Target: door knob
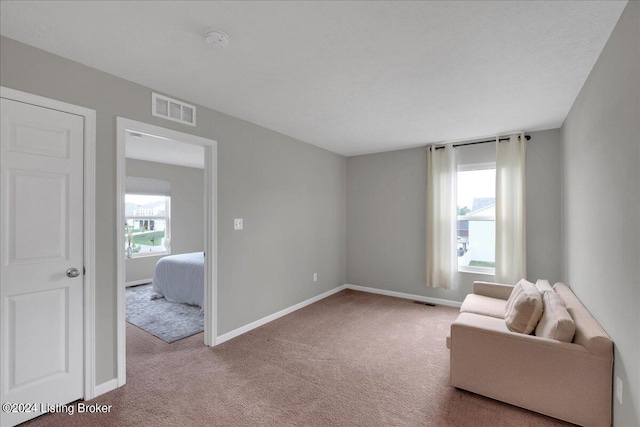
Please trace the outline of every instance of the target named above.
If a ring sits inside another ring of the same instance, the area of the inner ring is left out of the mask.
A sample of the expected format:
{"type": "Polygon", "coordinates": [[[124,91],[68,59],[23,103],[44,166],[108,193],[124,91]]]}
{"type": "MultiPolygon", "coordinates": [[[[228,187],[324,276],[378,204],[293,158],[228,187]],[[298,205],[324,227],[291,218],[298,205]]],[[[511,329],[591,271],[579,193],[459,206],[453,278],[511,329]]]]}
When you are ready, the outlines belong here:
{"type": "Polygon", "coordinates": [[[79,270],[75,268],[69,268],[66,272],[67,277],[72,278],[78,277],[80,273],[79,274],[79,270]]]}

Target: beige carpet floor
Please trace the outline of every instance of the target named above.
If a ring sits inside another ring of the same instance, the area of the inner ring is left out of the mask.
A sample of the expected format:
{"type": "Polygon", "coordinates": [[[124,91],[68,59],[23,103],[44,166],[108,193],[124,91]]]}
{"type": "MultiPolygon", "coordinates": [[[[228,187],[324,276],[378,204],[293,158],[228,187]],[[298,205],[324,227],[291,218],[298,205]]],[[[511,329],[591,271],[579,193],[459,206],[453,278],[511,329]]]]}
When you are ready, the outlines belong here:
{"type": "Polygon", "coordinates": [[[395,298],[346,290],[213,348],[204,347],[202,333],[169,344],[131,325],[127,325],[127,385],[88,402],[113,405],[110,414],[49,414],[27,423],[33,426],[359,426],[546,426],[569,425],[551,418],[448,386],[449,356],[444,340],[458,310],[444,306],[431,307],[395,298]]]}

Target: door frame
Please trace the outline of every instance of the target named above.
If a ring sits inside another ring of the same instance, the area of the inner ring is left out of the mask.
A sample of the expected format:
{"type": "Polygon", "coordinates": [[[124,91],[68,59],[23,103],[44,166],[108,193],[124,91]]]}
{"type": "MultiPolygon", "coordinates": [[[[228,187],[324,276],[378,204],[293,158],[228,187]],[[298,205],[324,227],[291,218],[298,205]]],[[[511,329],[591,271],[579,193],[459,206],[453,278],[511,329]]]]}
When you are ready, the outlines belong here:
{"type": "Polygon", "coordinates": [[[218,291],[217,278],[217,141],[211,139],[169,129],[117,116],[117,169],[116,173],[117,207],[117,240],[116,244],[117,274],[117,370],[118,388],[126,383],[126,302],[125,297],[126,275],[124,251],[120,249],[125,247],[124,235],[125,211],[124,207],[126,160],[125,149],[126,131],[149,134],[181,142],[204,147],[205,165],[204,171],[205,179],[204,224],[205,246],[205,294],[204,345],[211,346],[216,345],[217,329],[217,295],[218,291]]]}
{"type": "Polygon", "coordinates": [[[96,245],[95,234],[96,216],[95,205],[95,186],[96,178],[95,174],[96,158],[96,114],[94,110],[5,87],[0,85],[0,97],[7,99],[76,115],[84,118],[84,147],[83,170],[84,177],[83,218],[83,258],[85,273],[83,279],[83,332],[83,350],[84,368],[83,372],[84,392],[84,400],[90,400],[96,396],[95,359],[95,285],[96,281],[95,262],[95,253],[96,245]]]}

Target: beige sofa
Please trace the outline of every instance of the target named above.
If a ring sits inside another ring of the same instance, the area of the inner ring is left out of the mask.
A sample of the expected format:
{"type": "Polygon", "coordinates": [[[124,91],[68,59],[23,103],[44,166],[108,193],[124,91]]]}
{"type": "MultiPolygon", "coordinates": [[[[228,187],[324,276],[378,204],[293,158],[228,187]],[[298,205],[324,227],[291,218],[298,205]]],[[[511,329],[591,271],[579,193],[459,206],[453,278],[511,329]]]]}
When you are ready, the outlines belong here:
{"type": "Polygon", "coordinates": [[[575,323],[575,335],[571,343],[513,332],[508,329],[504,320],[505,306],[514,286],[475,281],[472,293],[465,298],[458,317],[451,326],[450,335],[447,339],[447,346],[450,350],[450,381],[452,386],[577,424],[587,426],[611,426],[613,344],[610,338],[566,284],[557,282],[552,289],[560,295],[567,310],[575,323]]]}

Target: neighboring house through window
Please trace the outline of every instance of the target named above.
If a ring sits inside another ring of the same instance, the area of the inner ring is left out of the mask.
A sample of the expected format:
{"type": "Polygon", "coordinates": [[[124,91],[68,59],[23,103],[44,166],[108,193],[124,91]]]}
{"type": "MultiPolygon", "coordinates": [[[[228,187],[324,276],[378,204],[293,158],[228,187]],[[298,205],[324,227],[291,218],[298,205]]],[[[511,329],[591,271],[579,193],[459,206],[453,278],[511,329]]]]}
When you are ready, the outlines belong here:
{"type": "Polygon", "coordinates": [[[491,274],[495,274],[495,207],[496,171],[494,162],[484,164],[459,165],[457,175],[457,243],[458,271],[491,274]]]}
{"type": "Polygon", "coordinates": [[[125,251],[127,258],[135,257],[166,254],[170,254],[171,220],[171,213],[170,182],[156,179],[127,176],[126,181],[125,204],[125,251]]]}
{"type": "Polygon", "coordinates": [[[170,254],[170,196],[139,194],[125,194],[125,215],[126,219],[125,232],[125,251],[128,257],[136,257],[148,255],[170,254]]]}

